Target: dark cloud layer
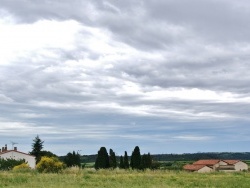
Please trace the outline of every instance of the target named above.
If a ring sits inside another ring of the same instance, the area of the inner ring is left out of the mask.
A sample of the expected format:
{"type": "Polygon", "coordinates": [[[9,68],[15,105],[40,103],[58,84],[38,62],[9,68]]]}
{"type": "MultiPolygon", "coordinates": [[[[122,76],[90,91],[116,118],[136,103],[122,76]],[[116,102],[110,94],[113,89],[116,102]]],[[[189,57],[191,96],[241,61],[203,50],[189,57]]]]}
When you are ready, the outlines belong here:
{"type": "Polygon", "coordinates": [[[77,150],[81,149],[85,153],[95,153],[101,145],[111,147],[119,153],[132,150],[135,145],[140,145],[143,151],[152,153],[212,151],[246,151],[246,146],[249,141],[248,134],[250,91],[249,86],[249,29],[250,4],[243,0],[237,1],[215,0],[163,1],[131,1],[85,1],[75,0],[71,2],[46,0],[40,1],[22,0],[18,1],[8,0],[0,0],[0,29],[0,51],[4,54],[0,58],[0,134],[3,141],[16,140],[24,150],[30,150],[30,142],[37,133],[46,140],[46,148],[54,151],[59,154],[65,154],[72,149],[77,150]],[[232,146],[225,149],[225,145],[229,140],[232,146]]]}

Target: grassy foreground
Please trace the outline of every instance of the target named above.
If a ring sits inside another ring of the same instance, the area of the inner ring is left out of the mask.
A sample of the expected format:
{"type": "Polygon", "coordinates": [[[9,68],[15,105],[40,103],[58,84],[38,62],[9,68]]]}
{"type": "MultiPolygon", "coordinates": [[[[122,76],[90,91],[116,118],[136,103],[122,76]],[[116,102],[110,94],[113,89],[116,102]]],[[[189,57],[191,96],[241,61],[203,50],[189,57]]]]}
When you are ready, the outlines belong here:
{"type": "Polygon", "coordinates": [[[228,187],[240,187],[242,188],[250,186],[250,173],[246,172],[234,173],[208,173],[204,174],[172,171],[145,171],[143,172],[119,170],[101,170],[97,171],[90,169],[79,170],[75,168],[67,169],[63,172],[59,174],[41,174],[34,171],[28,172],[15,172],[11,171],[7,172],[0,172],[0,188],[6,187],[25,188],[29,187],[36,188],[78,188],[82,187],[87,188],[105,188],[103,187],[112,188],[159,188],[172,187],[170,188],[179,187],[228,187]]]}

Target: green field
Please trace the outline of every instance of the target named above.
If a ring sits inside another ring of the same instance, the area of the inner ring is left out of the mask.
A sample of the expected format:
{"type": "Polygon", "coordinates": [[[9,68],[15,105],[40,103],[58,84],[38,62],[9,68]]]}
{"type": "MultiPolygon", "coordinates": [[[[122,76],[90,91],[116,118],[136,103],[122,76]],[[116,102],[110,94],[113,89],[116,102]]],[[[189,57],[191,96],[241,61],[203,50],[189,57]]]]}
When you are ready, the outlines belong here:
{"type": "Polygon", "coordinates": [[[116,170],[102,170],[96,171],[93,169],[87,169],[79,170],[75,168],[65,170],[61,173],[57,174],[41,174],[34,171],[24,172],[15,172],[11,171],[5,172],[0,172],[0,187],[27,188],[27,187],[38,188],[78,188],[83,187],[102,188],[104,187],[111,188],[115,187],[120,188],[130,188],[135,187],[145,188],[184,187],[234,187],[246,188],[250,186],[250,172],[228,173],[208,173],[204,174],[183,172],[184,171],[166,171],[162,170],[152,171],[148,170],[148,171],[116,170]]]}

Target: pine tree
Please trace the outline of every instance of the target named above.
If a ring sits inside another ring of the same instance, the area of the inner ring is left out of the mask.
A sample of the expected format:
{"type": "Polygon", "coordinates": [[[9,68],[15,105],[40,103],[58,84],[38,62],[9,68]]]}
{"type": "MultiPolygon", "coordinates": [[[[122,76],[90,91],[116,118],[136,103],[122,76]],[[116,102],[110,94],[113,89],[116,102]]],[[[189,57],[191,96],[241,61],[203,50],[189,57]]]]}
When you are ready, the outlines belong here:
{"type": "Polygon", "coordinates": [[[124,163],[123,156],[120,156],[120,159],[119,168],[124,169],[125,165],[124,167],[124,163]]]}
{"type": "Polygon", "coordinates": [[[133,169],[140,169],[141,165],[141,157],[140,150],[138,146],[137,145],[134,149],[134,151],[132,153],[131,157],[131,161],[130,165],[132,168],[133,169]]]}
{"type": "Polygon", "coordinates": [[[99,151],[98,152],[98,153],[95,164],[95,168],[98,169],[103,169],[108,168],[110,167],[109,162],[109,157],[107,151],[105,147],[101,147],[99,151]]]}
{"type": "Polygon", "coordinates": [[[41,140],[38,135],[37,135],[33,141],[32,148],[32,152],[31,150],[30,154],[35,156],[36,158],[36,162],[37,164],[40,160],[41,158],[42,148],[43,150],[43,145],[44,141],[41,140]]]}
{"type": "Polygon", "coordinates": [[[116,159],[115,152],[114,153],[112,149],[110,149],[109,156],[110,154],[109,159],[109,163],[110,167],[114,169],[115,168],[117,167],[117,163],[116,159]]]}
{"type": "Polygon", "coordinates": [[[127,169],[129,168],[129,161],[127,153],[127,151],[125,151],[124,160],[124,168],[127,169]]]}

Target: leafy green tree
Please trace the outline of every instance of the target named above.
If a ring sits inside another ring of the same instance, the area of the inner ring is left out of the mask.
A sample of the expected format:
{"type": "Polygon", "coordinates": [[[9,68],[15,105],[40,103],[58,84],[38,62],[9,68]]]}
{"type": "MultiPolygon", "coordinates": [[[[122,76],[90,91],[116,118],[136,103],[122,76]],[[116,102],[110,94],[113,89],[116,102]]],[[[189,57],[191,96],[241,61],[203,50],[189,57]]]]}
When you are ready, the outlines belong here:
{"type": "Polygon", "coordinates": [[[103,169],[108,168],[110,167],[109,162],[109,157],[107,151],[105,147],[101,147],[99,151],[98,150],[98,154],[95,162],[95,169],[103,169]]]}
{"type": "Polygon", "coordinates": [[[129,168],[129,161],[127,153],[127,151],[125,151],[124,160],[124,168],[127,169],[129,168]]]}
{"type": "Polygon", "coordinates": [[[32,152],[31,150],[30,154],[35,156],[36,158],[36,162],[37,164],[40,160],[42,155],[43,144],[45,142],[41,140],[38,135],[37,135],[33,141],[32,148],[32,152]]]}
{"type": "Polygon", "coordinates": [[[140,169],[141,167],[141,157],[140,150],[138,146],[137,145],[134,149],[134,152],[133,150],[131,157],[131,161],[130,165],[132,169],[140,169]]]}
{"type": "Polygon", "coordinates": [[[117,167],[117,163],[115,153],[112,149],[110,149],[109,154],[110,155],[109,158],[109,163],[110,167],[114,169],[115,168],[117,167]]]}
{"type": "Polygon", "coordinates": [[[124,169],[124,161],[123,156],[120,156],[120,159],[119,168],[124,169]]]}
{"type": "Polygon", "coordinates": [[[80,158],[80,154],[75,152],[74,150],[72,153],[69,152],[64,159],[64,163],[69,167],[76,166],[80,167],[81,165],[80,158]]]}

